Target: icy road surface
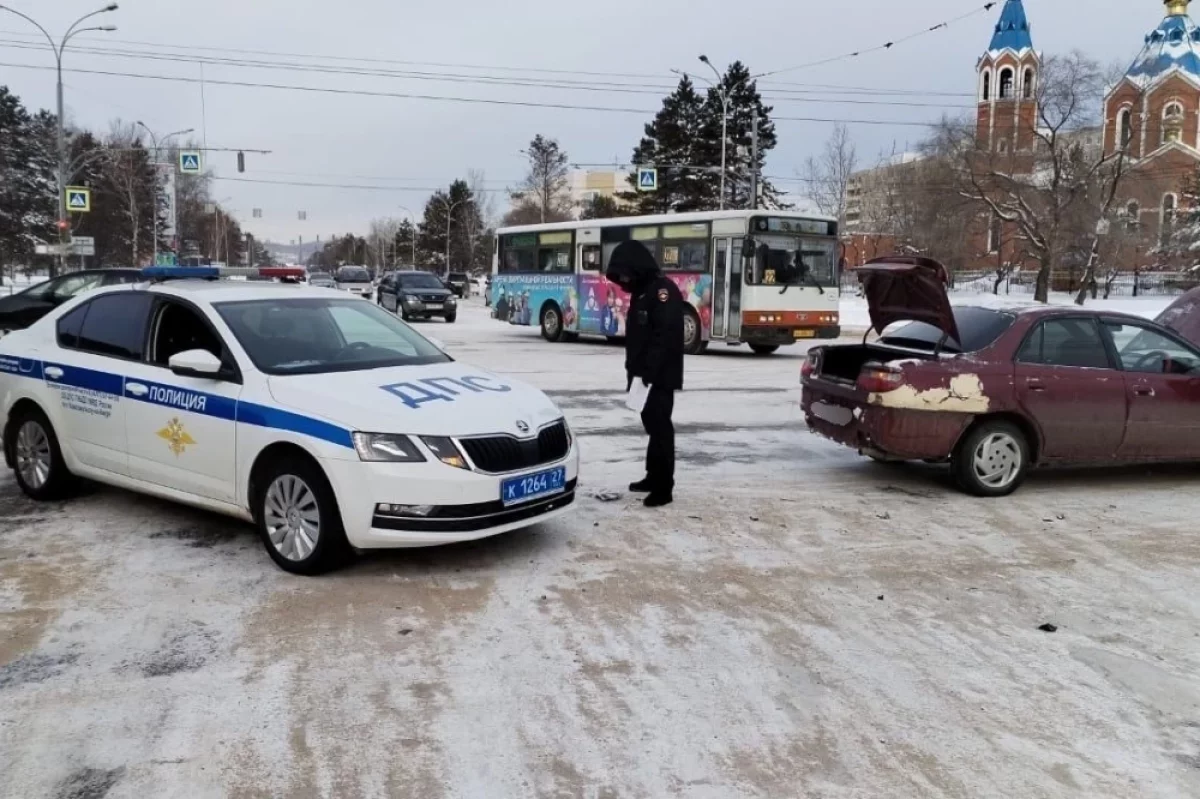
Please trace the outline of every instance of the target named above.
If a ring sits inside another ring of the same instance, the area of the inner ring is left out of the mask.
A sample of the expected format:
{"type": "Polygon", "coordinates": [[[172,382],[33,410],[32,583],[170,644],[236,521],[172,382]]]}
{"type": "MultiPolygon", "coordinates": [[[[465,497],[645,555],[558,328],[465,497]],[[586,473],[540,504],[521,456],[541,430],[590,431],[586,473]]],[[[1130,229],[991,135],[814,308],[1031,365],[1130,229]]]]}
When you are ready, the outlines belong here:
{"type": "MultiPolygon", "coordinates": [[[[39,506],[22,499],[9,475],[0,476],[0,797],[144,799],[148,797],[596,797],[869,797],[1200,797],[1200,538],[1196,534],[1200,474],[1190,468],[1040,475],[1009,500],[981,501],[957,495],[938,469],[881,467],[803,432],[796,404],[800,350],[764,359],[718,347],[718,354],[688,360],[687,390],[678,400],[680,486],[674,507],[647,513],[629,497],[607,504],[588,497],[561,523],[464,547],[370,555],[346,571],[321,579],[293,578],[274,568],[248,526],[106,488],[62,505],[39,506]]],[[[584,443],[583,493],[617,489],[640,475],[641,427],[621,406],[622,352],[604,344],[548,345],[533,332],[492,323],[476,307],[453,325],[427,325],[459,357],[535,383],[559,400],[584,443]]]]}

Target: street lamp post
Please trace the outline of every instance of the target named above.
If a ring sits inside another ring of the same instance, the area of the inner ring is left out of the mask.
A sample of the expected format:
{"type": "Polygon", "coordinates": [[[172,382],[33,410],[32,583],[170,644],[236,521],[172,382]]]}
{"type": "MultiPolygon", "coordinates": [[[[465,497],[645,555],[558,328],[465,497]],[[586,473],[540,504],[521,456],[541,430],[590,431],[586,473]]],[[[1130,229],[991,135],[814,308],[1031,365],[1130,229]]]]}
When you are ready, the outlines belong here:
{"type": "Polygon", "coordinates": [[[112,3],[103,8],[80,17],[68,29],[59,42],[40,24],[30,16],[7,6],[0,5],[0,11],[7,11],[26,20],[37,28],[46,38],[56,59],[57,71],[56,97],[57,101],[57,159],[56,182],[58,197],[58,216],[57,225],[60,236],[60,251],[58,257],[59,269],[65,268],[65,249],[70,236],[65,193],[68,179],[67,170],[67,154],[64,121],[64,109],[62,67],[63,54],[68,43],[76,35],[91,31],[111,32],[116,30],[116,26],[96,26],[80,28],[80,24],[90,18],[100,14],[117,10],[119,5],[112,3]]]}
{"type": "Polygon", "coordinates": [[[720,210],[725,210],[726,194],[727,162],[727,137],[729,102],[729,94],[728,89],[724,84],[724,78],[706,55],[702,55],[698,58],[711,69],[716,77],[716,82],[713,87],[718,91],[722,104],[722,128],[720,196],[719,206],[720,210]]]}
{"type": "Polygon", "coordinates": [[[451,236],[451,228],[454,210],[465,202],[465,200],[461,200],[451,203],[448,196],[441,199],[447,207],[447,233],[445,270],[447,275],[449,274],[450,264],[451,236]]]}
{"type": "MultiPolygon", "coordinates": [[[[155,174],[155,210],[153,218],[154,239],[153,244],[154,261],[152,265],[157,266],[158,262],[159,246],[158,185],[159,168],[163,166],[160,157],[160,144],[176,136],[191,134],[195,129],[188,129],[174,132],[160,138],[143,122],[139,120],[135,123],[145,130],[150,137],[153,145],[155,174]]],[[[171,197],[173,211],[177,209],[177,197],[171,197]]],[[[168,163],[168,167],[174,166],[168,163]]]]}
{"type": "Polygon", "coordinates": [[[415,215],[408,207],[401,205],[397,207],[407,213],[411,219],[412,231],[411,243],[412,257],[412,265],[415,270],[416,266],[416,220],[415,215]]]}

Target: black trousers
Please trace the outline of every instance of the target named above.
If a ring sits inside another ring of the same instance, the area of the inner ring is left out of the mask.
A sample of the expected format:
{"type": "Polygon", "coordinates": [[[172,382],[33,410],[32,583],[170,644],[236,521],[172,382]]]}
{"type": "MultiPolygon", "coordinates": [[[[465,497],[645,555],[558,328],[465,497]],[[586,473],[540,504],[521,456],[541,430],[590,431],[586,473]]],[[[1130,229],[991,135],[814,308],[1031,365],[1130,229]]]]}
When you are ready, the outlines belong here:
{"type": "Polygon", "coordinates": [[[646,459],[646,468],[647,478],[653,491],[672,492],[674,487],[675,455],[675,432],[672,420],[675,395],[674,391],[652,387],[641,415],[644,428],[649,437],[646,459]]]}

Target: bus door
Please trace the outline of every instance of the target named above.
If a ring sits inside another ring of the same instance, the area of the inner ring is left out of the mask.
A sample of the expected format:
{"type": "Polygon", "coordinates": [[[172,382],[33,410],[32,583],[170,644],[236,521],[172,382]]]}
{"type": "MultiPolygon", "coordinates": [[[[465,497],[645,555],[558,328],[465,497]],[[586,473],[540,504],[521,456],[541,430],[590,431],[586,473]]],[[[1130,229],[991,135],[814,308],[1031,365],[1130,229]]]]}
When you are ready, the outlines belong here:
{"type": "Polygon", "coordinates": [[[711,339],[722,339],[726,336],[727,322],[729,271],[728,259],[730,248],[730,238],[715,238],[713,249],[712,282],[712,298],[711,339]]]}
{"type": "Polygon", "coordinates": [[[606,303],[606,299],[602,268],[602,249],[600,241],[600,230],[596,228],[583,228],[576,232],[576,270],[575,285],[579,302],[577,330],[581,333],[599,335],[603,333],[602,322],[602,313],[606,303]]]}
{"type": "Polygon", "coordinates": [[[743,240],[740,236],[731,240],[731,245],[728,258],[729,266],[727,311],[728,323],[726,333],[727,340],[734,341],[740,341],[742,325],[742,313],[743,259],[743,240]]]}

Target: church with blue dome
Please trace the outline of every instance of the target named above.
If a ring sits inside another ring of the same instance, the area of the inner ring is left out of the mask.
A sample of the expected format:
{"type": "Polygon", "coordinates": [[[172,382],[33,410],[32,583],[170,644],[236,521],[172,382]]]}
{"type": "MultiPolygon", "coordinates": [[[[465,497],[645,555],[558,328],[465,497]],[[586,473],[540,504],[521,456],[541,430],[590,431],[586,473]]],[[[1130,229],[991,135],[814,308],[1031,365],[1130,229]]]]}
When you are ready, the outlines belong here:
{"type": "MultiPolygon", "coordinates": [[[[1133,238],[1139,238],[1128,257],[1134,259],[1151,258],[1158,244],[1168,235],[1184,200],[1184,187],[1200,173],[1200,28],[1188,13],[1191,0],[1156,0],[1166,13],[1148,34],[1129,67],[1104,97],[1103,126],[1096,136],[1107,155],[1117,156],[1123,148],[1127,171],[1121,187],[1121,209],[1133,238]]],[[[988,47],[978,63],[976,139],[979,146],[1004,160],[1015,175],[1033,169],[1038,121],[1037,85],[1043,61],[1034,44],[1034,32],[1023,0],[1006,0],[988,47]]],[[[1010,238],[1003,224],[994,221],[979,249],[993,259],[1010,238]]],[[[1126,0],[1144,4],[1149,12],[1151,0],[1126,0]]]]}
{"type": "Polygon", "coordinates": [[[1148,233],[1167,230],[1180,206],[1182,188],[1200,167],[1200,28],[1189,15],[1190,0],[1164,0],[1166,15],[1145,38],[1143,46],[1119,82],[1106,93],[1104,111],[1104,148],[1110,156],[1123,147],[1132,166],[1125,182],[1125,211],[1128,218],[1148,233]]]}

